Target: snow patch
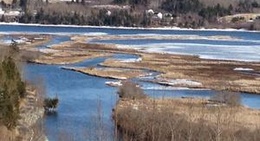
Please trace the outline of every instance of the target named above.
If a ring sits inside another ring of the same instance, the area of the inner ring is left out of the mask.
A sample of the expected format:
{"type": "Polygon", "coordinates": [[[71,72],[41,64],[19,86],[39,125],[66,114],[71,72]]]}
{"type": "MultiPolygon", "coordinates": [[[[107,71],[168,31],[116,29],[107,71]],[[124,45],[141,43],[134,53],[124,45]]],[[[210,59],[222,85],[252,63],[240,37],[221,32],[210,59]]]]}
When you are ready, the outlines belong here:
{"type": "Polygon", "coordinates": [[[45,53],[55,53],[59,51],[52,49],[45,48],[43,49],[39,49],[40,52],[45,53]]]}
{"type": "Polygon", "coordinates": [[[188,90],[191,88],[183,87],[173,87],[167,86],[169,87],[165,86],[148,86],[146,87],[142,87],[142,89],[147,90],[188,90]]]}
{"type": "Polygon", "coordinates": [[[120,59],[120,62],[124,62],[129,63],[134,62],[138,62],[142,61],[142,58],[136,58],[138,59],[132,58],[130,59],[120,59]]]}
{"type": "Polygon", "coordinates": [[[165,80],[159,81],[160,84],[164,84],[172,86],[199,86],[203,85],[199,82],[194,81],[185,79],[175,79],[173,80],[165,80]]]}
{"type": "Polygon", "coordinates": [[[120,81],[109,81],[105,82],[105,84],[113,87],[117,87],[122,86],[122,82],[120,81]]]}
{"type": "Polygon", "coordinates": [[[102,32],[87,32],[89,33],[85,33],[82,35],[89,36],[99,36],[108,35],[108,33],[102,32]]]}
{"type": "Polygon", "coordinates": [[[234,71],[254,71],[254,69],[250,68],[234,68],[234,71]]]}
{"type": "Polygon", "coordinates": [[[106,26],[88,26],[70,25],[54,25],[50,24],[46,25],[40,24],[27,24],[15,22],[10,23],[0,22],[0,25],[14,25],[31,26],[35,26],[52,27],[75,27],[84,28],[88,28],[111,29],[119,29],[136,30],[141,30],[139,29],[146,30],[175,30],[192,31],[224,31],[231,32],[229,31],[236,32],[260,32],[260,31],[251,31],[243,29],[231,29],[233,28],[219,29],[215,28],[209,29],[201,28],[199,29],[183,28],[173,26],[169,27],[170,26],[162,27],[151,28],[135,27],[126,27],[118,26],[120,27],[106,26]]]}

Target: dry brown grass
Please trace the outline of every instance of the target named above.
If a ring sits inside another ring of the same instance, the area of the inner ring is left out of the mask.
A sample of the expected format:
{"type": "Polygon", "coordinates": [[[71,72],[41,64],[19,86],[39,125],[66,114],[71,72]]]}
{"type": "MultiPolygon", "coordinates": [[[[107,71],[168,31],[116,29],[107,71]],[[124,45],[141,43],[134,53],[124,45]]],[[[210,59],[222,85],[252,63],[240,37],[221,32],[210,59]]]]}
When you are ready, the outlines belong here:
{"type": "MultiPolygon", "coordinates": [[[[111,55],[110,53],[90,51],[86,50],[76,46],[74,43],[69,42],[65,42],[58,45],[52,45],[54,46],[50,49],[44,49],[40,51],[43,52],[40,56],[40,57],[34,60],[33,61],[33,62],[47,64],[69,64],[78,62],[83,61],[87,59],[110,56],[111,55]]],[[[35,51],[37,51],[36,49],[35,51]]]]}
{"type": "Polygon", "coordinates": [[[10,141],[15,140],[15,139],[17,135],[18,134],[14,131],[12,131],[8,130],[5,126],[0,125],[0,140],[3,141],[10,141]]]}
{"type": "MultiPolygon", "coordinates": [[[[141,35],[135,34],[137,35],[98,35],[100,36],[92,35],[79,35],[73,36],[70,38],[74,41],[81,42],[85,42],[91,40],[129,40],[144,39],[169,40],[176,39],[174,40],[188,39],[186,40],[193,39],[205,39],[205,37],[197,35],[159,35],[161,36],[153,35],[141,35]]],[[[220,36],[208,36],[209,39],[214,40],[240,40],[242,39],[232,37],[230,36],[222,36],[218,35],[220,36]]]]}
{"type": "Polygon", "coordinates": [[[64,69],[68,69],[84,73],[90,75],[101,77],[107,78],[118,79],[127,79],[135,77],[142,76],[146,75],[146,73],[140,70],[128,70],[124,69],[108,68],[101,68],[103,69],[97,68],[66,68],[64,69]]]}
{"type": "Polygon", "coordinates": [[[249,140],[256,141],[260,138],[259,134],[260,128],[260,117],[259,119],[260,111],[258,110],[254,110],[243,107],[232,107],[220,105],[214,107],[209,101],[202,99],[148,99],[130,100],[123,99],[118,102],[114,112],[114,117],[116,124],[124,139],[125,140],[177,140],[175,141],[188,140],[196,141],[207,140],[211,141],[215,140],[232,141],[238,140],[240,141],[249,140]]]}
{"type": "Polygon", "coordinates": [[[119,61],[115,60],[106,60],[102,65],[110,67],[139,68],[138,69],[142,68],[149,69],[157,71],[162,72],[159,78],[166,79],[184,79],[197,81],[202,83],[204,88],[208,88],[218,90],[223,90],[238,91],[254,93],[260,93],[260,80],[255,76],[241,73],[232,69],[240,67],[243,68],[252,68],[258,73],[260,69],[260,63],[250,63],[234,61],[209,60],[205,59],[201,59],[195,56],[170,55],[170,54],[142,53],[142,62],[127,63],[123,63],[119,61]]]}
{"type": "Polygon", "coordinates": [[[184,98],[182,99],[151,99],[129,100],[123,100],[119,102],[117,106],[117,110],[122,110],[126,108],[130,108],[137,109],[142,111],[143,109],[150,110],[155,112],[157,111],[168,110],[176,114],[182,115],[190,121],[197,122],[202,119],[212,124],[216,124],[217,120],[216,114],[220,114],[223,121],[223,126],[241,126],[253,129],[260,126],[260,111],[247,108],[240,106],[235,107],[225,106],[210,106],[210,101],[203,99],[198,99],[184,98]],[[232,119],[225,119],[226,118],[230,118],[228,114],[232,113],[232,119]],[[230,120],[235,120],[228,124],[229,120],[230,120]],[[221,113],[215,113],[219,111],[221,113]]]}
{"type": "Polygon", "coordinates": [[[50,55],[52,56],[46,55],[47,56],[42,56],[39,58],[32,61],[36,63],[49,64],[70,64],[80,62],[85,60],[88,59],[96,58],[101,57],[109,56],[109,54],[104,54],[90,53],[86,53],[83,55],[74,55],[67,53],[69,54],[63,54],[65,53],[61,54],[55,53],[55,55],[50,55]]]}

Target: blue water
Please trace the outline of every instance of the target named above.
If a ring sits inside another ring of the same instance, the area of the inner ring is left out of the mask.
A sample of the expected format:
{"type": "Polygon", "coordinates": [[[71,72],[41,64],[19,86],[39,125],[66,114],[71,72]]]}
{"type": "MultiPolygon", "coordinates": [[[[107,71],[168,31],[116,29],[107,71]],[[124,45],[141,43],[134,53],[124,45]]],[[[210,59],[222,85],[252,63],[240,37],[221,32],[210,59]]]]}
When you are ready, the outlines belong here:
{"type": "Polygon", "coordinates": [[[58,111],[57,115],[49,116],[46,117],[46,124],[47,134],[50,141],[55,141],[59,140],[60,135],[65,132],[69,137],[73,137],[76,140],[85,140],[85,136],[91,130],[93,130],[90,125],[92,125],[95,121],[98,113],[99,101],[101,104],[103,125],[106,131],[110,134],[107,136],[112,138],[113,124],[111,119],[112,109],[114,106],[117,98],[116,93],[116,89],[106,86],[105,82],[110,80],[90,76],[75,72],[61,69],[57,66],[49,65],[27,64],[26,69],[26,78],[29,80],[42,78],[45,82],[46,92],[48,96],[53,97],[57,94],[60,100],[58,111]]]}
{"type": "MultiPolygon", "coordinates": [[[[105,133],[104,133],[107,140],[113,140],[113,134],[114,128],[112,118],[112,110],[118,98],[116,94],[117,89],[106,85],[105,84],[106,81],[111,81],[110,79],[106,79],[95,77],[72,71],[66,70],[61,69],[62,66],[58,65],[47,65],[31,64],[27,64],[25,73],[27,80],[32,81],[40,79],[43,79],[46,90],[46,92],[49,97],[53,97],[58,96],[60,100],[58,111],[56,115],[47,116],[45,121],[46,125],[48,139],[51,141],[57,141],[64,133],[73,140],[81,141],[88,140],[97,140],[94,138],[100,135],[94,132],[100,127],[95,127],[100,123],[95,120],[97,120],[99,103],[101,107],[102,121],[102,127],[105,133]]],[[[105,61],[106,57],[101,57],[99,58],[86,60],[78,63],[66,65],[67,66],[85,67],[96,66],[101,62],[105,61]]],[[[121,54],[117,54],[113,57],[120,59],[137,58],[133,55],[121,54]]]]}
{"type": "MultiPolygon", "coordinates": [[[[145,92],[149,94],[151,97],[160,98],[178,98],[187,97],[202,98],[206,98],[208,99],[215,95],[216,94],[221,92],[219,92],[211,90],[195,90],[189,89],[191,90],[167,90],[169,91],[163,90],[145,90],[145,92]]],[[[255,95],[251,94],[242,93],[240,94],[241,98],[241,102],[244,106],[257,109],[260,109],[259,105],[260,105],[259,95],[255,95]]]]}
{"type": "Polygon", "coordinates": [[[43,45],[38,47],[39,49],[44,48],[50,48],[51,44],[52,45],[58,44],[62,42],[70,41],[70,37],[68,36],[59,36],[58,35],[50,37],[52,38],[51,41],[46,44],[43,45]]]}
{"type": "MultiPolygon", "coordinates": [[[[56,65],[27,64],[26,67],[25,75],[28,80],[32,80],[43,79],[47,96],[53,97],[57,94],[60,100],[58,111],[56,115],[47,116],[45,122],[47,135],[50,141],[62,140],[58,137],[64,136],[76,141],[95,140],[100,135],[96,135],[94,130],[98,128],[97,125],[103,126],[107,138],[103,140],[112,140],[113,136],[113,123],[111,119],[112,109],[117,101],[116,88],[106,86],[104,82],[112,80],[82,74],[80,73],[61,69],[62,66],[56,65]],[[97,120],[98,113],[102,113],[102,120],[101,125],[97,120]]],[[[260,33],[225,31],[189,31],[167,30],[137,30],[115,29],[90,28],[58,27],[19,26],[7,25],[0,25],[0,32],[39,33],[44,33],[53,34],[57,33],[62,35],[69,34],[74,34],[97,33],[101,32],[113,35],[134,34],[165,34],[188,35],[199,35],[203,36],[222,35],[226,35],[247,40],[260,40],[260,33]]],[[[139,82],[142,86],[147,94],[153,97],[159,98],[166,97],[204,97],[209,98],[216,92],[209,90],[177,90],[157,89],[161,85],[139,82]]],[[[178,40],[171,40],[165,42],[189,43],[220,44],[228,44],[234,46],[247,45],[247,42],[224,41],[224,42],[201,40],[178,40]]],[[[242,103],[247,106],[260,109],[260,96],[256,95],[242,94],[242,103]]],[[[102,62],[107,58],[101,57],[101,58],[86,60],[78,63],[67,65],[65,66],[75,66],[80,67],[93,66],[97,66],[97,64],[102,62]]],[[[49,43],[41,47],[45,47],[51,44],[69,40],[68,36],[59,36],[53,35],[54,39],[49,43]]],[[[162,42],[155,40],[137,40],[135,41],[129,41],[129,44],[142,45],[153,43],[162,42]]],[[[119,54],[114,56],[114,58],[122,59],[135,58],[137,56],[119,54]]],[[[126,41],[112,41],[112,43],[116,42],[125,44],[126,41]]],[[[250,41],[250,45],[255,45],[256,43],[250,41]]]]}
{"type": "Polygon", "coordinates": [[[181,39],[176,39],[168,40],[170,39],[165,40],[161,39],[160,40],[150,39],[128,39],[126,40],[93,40],[92,43],[110,43],[122,45],[146,45],[147,43],[151,44],[166,43],[175,43],[196,44],[200,44],[217,45],[230,45],[231,47],[234,46],[242,46],[255,45],[259,45],[260,47],[260,39],[259,42],[241,41],[233,41],[229,40],[225,41],[211,40],[195,39],[191,40],[184,39],[180,40],[181,39]]]}
{"type": "Polygon", "coordinates": [[[24,25],[0,25],[0,32],[4,32],[29,33],[51,33],[72,34],[82,34],[92,32],[100,32],[109,34],[113,35],[128,34],[157,34],[186,35],[193,35],[208,36],[225,35],[244,39],[248,39],[259,40],[260,36],[260,32],[256,32],[238,31],[240,32],[234,31],[207,31],[187,30],[157,30],[137,29],[131,29],[133,30],[125,29],[117,29],[99,28],[79,27],[67,27],[47,26],[38,26],[30,25],[32,26],[24,25]]]}

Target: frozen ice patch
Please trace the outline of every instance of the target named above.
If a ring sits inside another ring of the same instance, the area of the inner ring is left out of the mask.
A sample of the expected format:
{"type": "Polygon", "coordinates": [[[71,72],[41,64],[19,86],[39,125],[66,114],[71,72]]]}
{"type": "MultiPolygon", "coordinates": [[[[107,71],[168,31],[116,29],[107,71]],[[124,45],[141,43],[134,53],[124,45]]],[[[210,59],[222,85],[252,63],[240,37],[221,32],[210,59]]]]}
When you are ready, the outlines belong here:
{"type": "Polygon", "coordinates": [[[85,33],[82,35],[89,36],[98,36],[109,35],[107,33],[101,32],[87,32],[89,33],[85,33]]]}
{"type": "Polygon", "coordinates": [[[147,90],[189,90],[189,88],[185,87],[173,87],[167,86],[169,87],[165,86],[149,86],[147,87],[142,87],[142,89],[147,90]]]}
{"type": "Polygon", "coordinates": [[[163,84],[173,86],[199,86],[203,85],[199,82],[194,81],[185,79],[175,79],[173,80],[163,80],[158,82],[161,84],[163,84]]]}
{"type": "Polygon", "coordinates": [[[254,69],[250,68],[234,68],[235,71],[254,71],[254,69]]]}
{"type": "Polygon", "coordinates": [[[108,81],[104,83],[109,86],[116,87],[122,86],[122,82],[120,81],[108,81]]]}
{"type": "Polygon", "coordinates": [[[120,59],[120,62],[124,62],[129,63],[134,62],[138,62],[142,61],[142,58],[136,58],[138,59],[132,58],[130,59],[120,59]]]}

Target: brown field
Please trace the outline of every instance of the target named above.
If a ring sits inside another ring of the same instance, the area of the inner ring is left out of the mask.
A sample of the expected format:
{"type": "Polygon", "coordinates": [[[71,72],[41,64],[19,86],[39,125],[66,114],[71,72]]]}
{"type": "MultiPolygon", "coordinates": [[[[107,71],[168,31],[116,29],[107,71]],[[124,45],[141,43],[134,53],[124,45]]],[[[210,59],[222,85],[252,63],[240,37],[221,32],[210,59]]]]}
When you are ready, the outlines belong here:
{"type": "Polygon", "coordinates": [[[188,121],[197,122],[201,120],[208,122],[211,124],[217,124],[218,120],[221,120],[221,125],[224,126],[240,127],[244,127],[252,129],[260,128],[260,111],[251,109],[241,106],[235,107],[227,106],[223,105],[213,104],[209,101],[205,99],[194,99],[190,98],[174,99],[159,99],[145,98],[147,99],[129,100],[127,99],[119,100],[118,104],[115,109],[119,111],[131,108],[136,110],[145,111],[163,112],[164,109],[175,114],[184,116],[188,121]],[[232,118],[228,117],[232,115],[232,118]],[[220,114],[218,116],[215,114],[220,114]],[[222,119],[217,119],[218,117],[222,119]]]}
{"type": "Polygon", "coordinates": [[[260,138],[259,134],[260,130],[260,117],[259,119],[260,111],[258,110],[254,110],[239,106],[230,106],[217,104],[217,105],[203,99],[155,99],[146,98],[142,99],[137,99],[133,100],[127,99],[120,99],[114,110],[114,118],[118,133],[125,140],[134,140],[138,141],[147,140],[174,140],[179,141],[186,140],[199,141],[203,140],[214,141],[243,141],[247,140],[254,141],[258,141],[260,138]]]}

